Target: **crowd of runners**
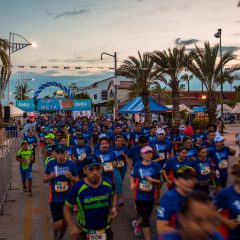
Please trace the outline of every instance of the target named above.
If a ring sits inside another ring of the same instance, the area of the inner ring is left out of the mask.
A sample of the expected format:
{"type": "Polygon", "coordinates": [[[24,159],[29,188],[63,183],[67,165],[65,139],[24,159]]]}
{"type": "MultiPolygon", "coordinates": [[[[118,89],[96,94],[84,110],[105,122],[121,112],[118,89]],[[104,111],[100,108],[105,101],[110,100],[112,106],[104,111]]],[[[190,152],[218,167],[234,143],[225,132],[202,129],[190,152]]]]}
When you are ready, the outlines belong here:
{"type": "MultiPolygon", "coordinates": [[[[32,193],[32,169],[35,161],[41,161],[45,168],[45,175],[43,181],[49,189],[49,204],[52,217],[52,228],[55,239],[63,239],[67,229],[71,239],[96,240],[110,240],[115,238],[110,225],[124,206],[124,194],[123,181],[129,182],[136,213],[136,218],[131,222],[135,236],[142,236],[146,240],[154,239],[163,240],[202,240],[219,239],[240,240],[240,163],[235,163],[229,168],[229,156],[234,156],[237,151],[225,145],[224,137],[219,134],[215,125],[209,125],[205,131],[201,132],[192,128],[189,124],[174,126],[164,125],[159,122],[153,122],[135,123],[126,119],[115,120],[100,118],[82,118],[76,119],[63,115],[58,114],[46,116],[39,116],[32,123],[29,119],[23,128],[24,137],[16,158],[20,163],[20,172],[22,179],[23,191],[31,197],[32,193]],[[156,236],[152,236],[150,229],[150,218],[152,214],[156,214],[156,236]],[[228,174],[232,175],[233,185],[226,187],[228,174]],[[42,159],[37,159],[35,154],[37,146],[42,155],[42,159]]],[[[236,140],[240,147],[240,136],[236,140]]]]}

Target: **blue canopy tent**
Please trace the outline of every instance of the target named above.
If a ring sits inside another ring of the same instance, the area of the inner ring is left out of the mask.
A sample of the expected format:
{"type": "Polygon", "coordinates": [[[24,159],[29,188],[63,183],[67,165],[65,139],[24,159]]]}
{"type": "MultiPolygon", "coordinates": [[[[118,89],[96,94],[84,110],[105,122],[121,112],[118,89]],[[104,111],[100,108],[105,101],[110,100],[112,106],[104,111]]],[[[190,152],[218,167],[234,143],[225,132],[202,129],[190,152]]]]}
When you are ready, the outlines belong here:
{"type": "MultiPolygon", "coordinates": [[[[136,97],[136,98],[127,103],[127,104],[120,109],[119,109],[118,113],[121,114],[129,114],[144,113],[144,105],[142,99],[142,97],[136,97]]],[[[159,113],[164,112],[171,111],[170,109],[165,106],[160,104],[151,97],[149,97],[150,107],[150,112],[153,113],[159,113]]]]}
{"type": "Polygon", "coordinates": [[[195,107],[192,109],[193,113],[204,112],[202,113],[206,112],[206,106],[197,106],[199,107],[195,107]]]}

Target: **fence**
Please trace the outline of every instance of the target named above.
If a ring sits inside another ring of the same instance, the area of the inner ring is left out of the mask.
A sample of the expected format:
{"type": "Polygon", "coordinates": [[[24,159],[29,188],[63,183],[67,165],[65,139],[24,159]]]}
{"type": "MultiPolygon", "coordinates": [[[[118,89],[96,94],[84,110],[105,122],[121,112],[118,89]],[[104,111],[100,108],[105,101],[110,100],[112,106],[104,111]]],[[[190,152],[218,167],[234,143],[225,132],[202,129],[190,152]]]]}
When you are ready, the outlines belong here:
{"type": "Polygon", "coordinates": [[[12,171],[12,161],[16,156],[16,152],[18,148],[21,137],[16,131],[9,131],[6,133],[6,137],[4,141],[2,146],[0,148],[0,215],[4,214],[3,213],[3,205],[7,198],[7,193],[10,187],[11,187],[12,171]]]}

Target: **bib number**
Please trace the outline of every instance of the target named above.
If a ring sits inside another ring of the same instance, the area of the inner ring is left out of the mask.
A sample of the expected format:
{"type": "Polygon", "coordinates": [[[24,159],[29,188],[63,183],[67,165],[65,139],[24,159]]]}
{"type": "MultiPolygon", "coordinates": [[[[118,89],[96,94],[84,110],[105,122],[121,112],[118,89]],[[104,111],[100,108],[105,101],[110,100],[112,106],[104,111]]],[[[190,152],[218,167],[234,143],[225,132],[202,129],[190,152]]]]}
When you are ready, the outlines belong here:
{"type": "Polygon", "coordinates": [[[83,161],[86,157],[87,156],[86,153],[83,153],[79,155],[78,158],[79,161],[83,161]]]}
{"type": "Polygon", "coordinates": [[[113,171],[113,163],[111,162],[105,162],[104,165],[104,171],[108,172],[109,171],[113,171]]]}
{"type": "Polygon", "coordinates": [[[125,164],[123,160],[120,160],[119,162],[118,160],[117,167],[120,168],[124,167],[125,164]]]}
{"type": "Polygon", "coordinates": [[[55,192],[62,193],[60,192],[65,192],[69,190],[68,182],[66,181],[62,182],[57,182],[55,185],[55,192]]]}
{"type": "Polygon", "coordinates": [[[201,175],[205,176],[210,174],[210,168],[209,167],[205,167],[205,168],[201,170],[201,175]]]}
{"type": "Polygon", "coordinates": [[[228,167],[228,163],[227,160],[221,160],[218,165],[219,167],[219,169],[226,169],[228,167]]]}
{"type": "Polygon", "coordinates": [[[103,231],[91,231],[88,233],[87,234],[87,239],[90,240],[107,240],[106,234],[104,229],[103,231]]]}
{"type": "Polygon", "coordinates": [[[151,192],[153,188],[153,185],[147,181],[145,180],[141,180],[139,185],[139,189],[142,191],[147,192],[151,192]]]}

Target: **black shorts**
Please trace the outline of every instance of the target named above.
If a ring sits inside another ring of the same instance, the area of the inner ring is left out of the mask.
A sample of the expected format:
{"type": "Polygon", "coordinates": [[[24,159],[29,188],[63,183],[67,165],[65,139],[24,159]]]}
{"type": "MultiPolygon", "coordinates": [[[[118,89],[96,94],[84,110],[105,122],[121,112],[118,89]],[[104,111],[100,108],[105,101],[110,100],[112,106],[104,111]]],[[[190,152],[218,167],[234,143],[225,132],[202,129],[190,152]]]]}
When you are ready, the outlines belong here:
{"type": "Polygon", "coordinates": [[[64,203],[57,203],[53,202],[49,204],[51,205],[50,206],[52,217],[53,222],[59,221],[63,219],[64,219],[63,212],[64,203]]]}

